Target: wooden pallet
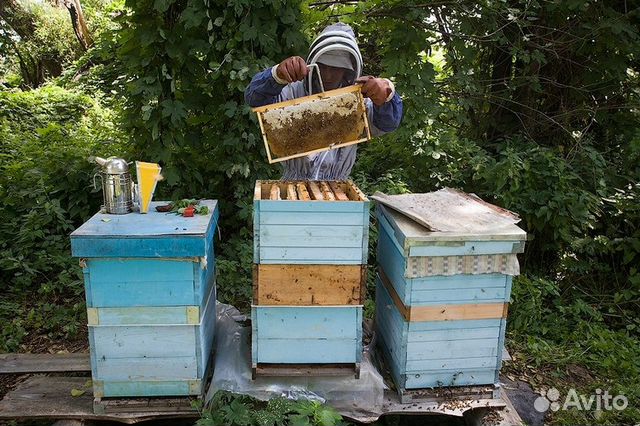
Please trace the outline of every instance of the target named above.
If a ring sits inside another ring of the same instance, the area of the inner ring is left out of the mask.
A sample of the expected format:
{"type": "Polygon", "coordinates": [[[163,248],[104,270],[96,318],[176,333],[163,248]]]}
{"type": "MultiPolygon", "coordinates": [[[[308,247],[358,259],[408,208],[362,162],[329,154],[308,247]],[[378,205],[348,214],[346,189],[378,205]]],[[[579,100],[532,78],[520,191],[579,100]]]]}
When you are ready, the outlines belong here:
{"type": "MultiPolygon", "coordinates": [[[[98,420],[115,421],[132,424],[144,421],[183,418],[197,418],[198,414],[195,410],[187,408],[184,400],[179,401],[175,398],[148,398],[146,407],[142,397],[128,404],[126,412],[118,412],[117,404],[106,404],[104,413],[94,413],[94,400],[91,389],[75,397],[70,394],[73,389],[86,390],[88,377],[31,376],[19,384],[0,401],[0,422],[12,420],[76,420],[87,421],[98,420]]],[[[506,392],[500,392],[498,398],[479,398],[490,394],[476,394],[476,398],[459,400],[460,395],[447,393],[441,389],[439,393],[427,395],[414,394],[415,400],[408,404],[403,404],[398,393],[394,390],[385,390],[383,407],[376,413],[338,410],[344,417],[358,422],[369,423],[377,421],[381,416],[392,415],[415,415],[436,414],[463,417],[468,425],[519,426],[524,425],[508,398],[506,392]],[[491,417],[491,423],[482,423],[486,417],[491,417]]],[[[50,360],[39,369],[36,364],[27,362],[31,355],[26,353],[25,362],[21,359],[23,354],[5,354],[0,360],[0,369],[6,373],[14,373],[3,360],[12,359],[12,363],[21,365],[20,371],[38,372],[54,363],[69,363],[72,369],[81,369],[88,364],[88,353],[83,356],[72,354],[55,354],[42,356],[50,360]]],[[[302,368],[297,372],[305,372],[302,368]]]]}

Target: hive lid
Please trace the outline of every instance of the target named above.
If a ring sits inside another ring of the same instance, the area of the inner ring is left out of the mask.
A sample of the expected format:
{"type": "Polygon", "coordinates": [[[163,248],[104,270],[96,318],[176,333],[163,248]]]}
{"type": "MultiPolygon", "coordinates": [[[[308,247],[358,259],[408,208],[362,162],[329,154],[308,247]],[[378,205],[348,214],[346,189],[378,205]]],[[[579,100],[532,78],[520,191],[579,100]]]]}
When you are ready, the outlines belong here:
{"type": "Polygon", "coordinates": [[[168,204],[167,200],[151,202],[148,214],[131,213],[124,215],[97,213],[71,234],[71,246],[73,256],[82,257],[188,257],[205,255],[217,223],[219,214],[216,200],[201,200],[200,204],[209,208],[209,214],[190,217],[183,217],[177,214],[156,212],[156,206],[168,204]]]}
{"type": "Polygon", "coordinates": [[[168,201],[156,201],[150,203],[148,215],[143,215],[136,212],[123,215],[117,215],[102,213],[97,213],[71,234],[71,238],[91,237],[95,236],[114,237],[154,237],[166,235],[204,235],[209,227],[213,217],[213,224],[217,219],[217,200],[202,200],[199,205],[203,205],[209,207],[209,215],[194,215],[194,217],[184,217],[171,213],[156,212],[156,206],[168,204],[168,201]]]}
{"type": "Polygon", "coordinates": [[[501,241],[526,241],[526,233],[516,225],[521,219],[514,213],[483,201],[479,197],[448,188],[444,188],[438,191],[424,194],[407,194],[390,196],[379,192],[370,197],[384,205],[381,210],[395,229],[402,235],[403,239],[417,242],[422,241],[501,241]]]}

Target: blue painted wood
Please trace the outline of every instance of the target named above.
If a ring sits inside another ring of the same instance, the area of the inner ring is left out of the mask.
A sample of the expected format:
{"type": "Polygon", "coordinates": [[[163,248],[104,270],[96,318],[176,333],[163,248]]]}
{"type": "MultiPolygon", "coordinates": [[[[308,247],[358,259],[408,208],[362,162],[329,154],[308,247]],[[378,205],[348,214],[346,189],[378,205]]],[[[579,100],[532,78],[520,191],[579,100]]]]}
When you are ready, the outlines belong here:
{"type": "Polygon", "coordinates": [[[259,233],[260,243],[260,248],[271,247],[320,247],[324,248],[343,247],[354,247],[361,248],[363,243],[364,235],[363,225],[343,226],[336,224],[330,227],[324,225],[320,226],[310,225],[276,225],[262,226],[259,233]]]}
{"type": "Polygon", "coordinates": [[[396,384],[403,389],[411,389],[427,387],[491,384],[497,380],[504,335],[504,320],[473,320],[410,322],[405,321],[378,277],[376,289],[376,320],[375,325],[381,348],[396,384]]]}
{"type": "Polygon", "coordinates": [[[325,201],[277,200],[254,200],[254,204],[259,206],[260,212],[280,212],[289,213],[293,212],[336,213],[351,213],[353,212],[360,213],[369,208],[369,202],[355,201],[325,201]]]}
{"type": "Polygon", "coordinates": [[[103,392],[105,397],[139,397],[189,395],[202,395],[202,385],[200,380],[195,383],[189,380],[168,380],[166,381],[100,381],[94,384],[94,390],[98,385],[103,392]]]}
{"type": "Polygon", "coordinates": [[[161,213],[156,211],[156,206],[167,204],[167,201],[151,201],[148,214],[141,214],[136,212],[123,215],[117,215],[102,213],[96,214],[71,234],[72,238],[88,236],[100,236],[129,238],[133,236],[142,236],[146,237],[155,236],[180,235],[197,235],[202,236],[217,223],[218,208],[216,200],[201,200],[199,205],[209,207],[209,215],[196,215],[190,219],[171,213],[161,213]]]}
{"type": "MultiPolygon", "coordinates": [[[[253,240],[254,246],[253,257],[253,263],[256,264],[260,263],[260,237],[261,221],[261,217],[265,214],[260,212],[260,201],[255,200],[253,206],[253,240]]],[[[280,216],[278,212],[271,214],[276,217],[280,216]]]]}
{"type": "Polygon", "coordinates": [[[71,243],[72,255],[76,257],[189,257],[204,256],[213,244],[213,237],[219,214],[216,200],[202,200],[202,204],[210,207],[210,215],[197,215],[192,218],[186,218],[173,214],[155,212],[155,206],[158,202],[152,204],[149,214],[132,213],[125,215],[110,215],[99,213],[95,215],[79,228],[71,234],[71,243]]]}
{"type": "Polygon", "coordinates": [[[269,264],[360,264],[364,263],[362,250],[360,247],[346,248],[306,247],[264,247],[260,246],[260,263],[269,264]]]}
{"type": "MultiPolygon", "coordinates": [[[[132,383],[114,388],[109,388],[105,385],[105,396],[169,395],[169,389],[173,389],[171,395],[188,395],[193,391],[185,390],[183,384],[158,385],[154,382],[190,380],[202,379],[211,359],[211,349],[215,334],[216,308],[216,291],[213,276],[205,305],[201,312],[200,323],[195,325],[173,324],[151,325],[104,325],[104,314],[102,317],[103,325],[89,326],[89,336],[93,379],[100,381],[118,381],[122,383],[128,380],[132,383]],[[107,389],[120,389],[111,392],[107,389]]],[[[131,310],[132,322],[143,321],[152,310],[182,309],[186,311],[186,307],[141,307],[143,308],[126,308],[131,310]],[[133,311],[141,309],[144,314],[136,316],[133,311]]],[[[105,311],[111,313],[119,308],[98,308],[100,313],[105,311]]],[[[120,315],[117,320],[126,319],[120,315]]],[[[185,312],[181,320],[186,320],[185,312]]]]}
{"type": "Polygon", "coordinates": [[[184,306],[148,307],[141,306],[137,307],[109,308],[96,308],[100,325],[152,325],[175,324],[188,324],[188,306],[184,306]]]}
{"type": "Polygon", "coordinates": [[[182,257],[190,257],[201,256],[206,252],[208,248],[205,240],[200,237],[162,238],[132,238],[122,239],[98,237],[85,237],[81,238],[71,239],[72,254],[77,257],[182,257]]]}
{"type": "Polygon", "coordinates": [[[292,264],[366,264],[367,256],[369,216],[369,203],[353,201],[346,202],[254,200],[254,263],[277,264],[287,263],[292,264]]]}
{"type": "Polygon", "coordinates": [[[203,378],[206,373],[208,365],[212,362],[212,358],[211,354],[216,332],[216,322],[217,318],[216,311],[217,306],[216,297],[216,288],[214,283],[207,299],[205,307],[203,310],[200,325],[196,331],[198,339],[196,349],[199,353],[198,362],[198,377],[203,378]]]}
{"type": "Polygon", "coordinates": [[[199,378],[198,369],[198,361],[196,356],[172,357],[166,356],[158,358],[141,358],[137,357],[125,358],[98,358],[96,362],[97,366],[97,379],[107,381],[152,381],[175,380],[194,380],[199,378]]]}
{"type": "Polygon", "coordinates": [[[390,238],[386,228],[383,227],[379,229],[377,252],[377,261],[379,265],[384,271],[394,288],[400,299],[405,305],[410,306],[412,281],[405,279],[406,261],[402,253],[390,238]]]}
{"type": "Polygon", "coordinates": [[[496,254],[513,253],[515,248],[521,244],[508,241],[468,241],[466,242],[448,242],[444,245],[435,244],[427,245],[411,246],[408,253],[410,257],[431,256],[448,256],[471,255],[483,255],[496,254]]]}
{"type": "Polygon", "coordinates": [[[512,225],[496,231],[494,235],[478,231],[478,235],[471,235],[467,233],[435,232],[430,231],[425,228],[401,226],[393,216],[401,216],[401,214],[378,205],[376,209],[376,213],[380,227],[385,227],[400,249],[404,256],[441,256],[474,255],[513,253],[523,253],[526,233],[516,226],[512,225]]]}
{"type": "Polygon", "coordinates": [[[362,215],[358,212],[343,212],[339,213],[339,223],[336,223],[336,213],[330,212],[324,212],[310,211],[303,214],[296,212],[280,211],[276,212],[270,211],[263,211],[259,213],[258,222],[261,225],[315,225],[319,226],[328,225],[333,226],[338,224],[347,226],[350,225],[363,225],[363,220],[362,215]]]}
{"type": "Polygon", "coordinates": [[[251,349],[252,367],[255,368],[258,362],[258,349],[259,351],[258,342],[258,326],[257,328],[258,321],[254,321],[253,318],[257,318],[258,314],[257,313],[257,307],[252,305],[251,312],[251,316],[252,320],[251,325],[252,325],[251,342],[252,351],[251,349]]]}
{"type": "Polygon", "coordinates": [[[440,387],[447,387],[481,385],[490,385],[495,383],[494,380],[495,373],[493,369],[481,369],[473,370],[457,369],[452,371],[444,371],[440,370],[432,371],[427,374],[422,374],[418,373],[412,374],[405,374],[405,389],[414,389],[440,387]]]}
{"type": "Polygon", "coordinates": [[[195,326],[183,325],[175,326],[100,326],[90,327],[95,339],[95,350],[99,357],[114,358],[147,358],[180,357],[194,356],[196,345],[196,339],[195,326]]]}
{"type": "Polygon", "coordinates": [[[496,335],[491,338],[460,340],[447,340],[423,342],[412,342],[406,344],[407,356],[407,360],[421,360],[444,359],[464,357],[476,358],[481,357],[497,357],[498,351],[499,337],[496,335]]]}
{"type": "Polygon", "coordinates": [[[253,329],[252,344],[252,360],[254,364],[259,363],[353,363],[360,361],[362,350],[361,328],[362,314],[362,306],[315,307],[303,306],[288,307],[252,306],[252,325],[253,329]]]}
{"type": "Polygon", "coordinates": [[[291,340],[292,339],[262,339],[258,338],[258,363],[273,363],[296,364],[321,363],[354,363],[358,362],[356,355],[356,346],[355,339],[316,339],[312,338],[291,340]]]}
{"type": "Polygon", "coordinates": [[[484,319],[480,320],[452,321],[417,322],[412,322],[408,323],[409,332],[415,336],[419,336],[421,331],[431,331],[454,330],[458,332],[468,329],[496,328],[496,330],[500,328],[502,320],[500,319],[484,319]]]}
{"type": "Polygon", "coordinates": [[[255,306],[255,316],[251,319],[259,325],[258,337],[263,338],[278,338],[301,339],[312,337],[324,338],[340,338],[355,339],[357,334],[358,313],[361,309],[357,307],[348,307],[342,308],[305,306],[295,307],[275,307],[255,306]],[[312,336],[308,334],[312,332],[312,336]]]}
{"type": "Polygon", "coordinates": [[[462,358],[426,359],[408,360],[406,369],[408,373],[430,371],[436,371],[458,369],[468,370],[469,369],[484,369],[491,370],[495,369],[496,363],[496,356],[476,357],[469,356],[462,358]]]}
{"type": "Polygon", "coordinates": [[[124,258],[92,258],[86,260],[85,287],[88,307],[170,306],[191,305],[203,306],[215,273],[215,258],[211,252],[205,259],[206,269],[198,258],[190,259],[150,259],[124,258]]]}
{"type": "Polygon", "coordinates": [[[499,376],[500,370],[502,366],[502,359],[503,349],[505,346],[506,321],[507,319],[501,319],[501,325],[499,335],[498,348],[499,348],[496,359],[495,380],[496,384],[499,380],[499,376]]]}

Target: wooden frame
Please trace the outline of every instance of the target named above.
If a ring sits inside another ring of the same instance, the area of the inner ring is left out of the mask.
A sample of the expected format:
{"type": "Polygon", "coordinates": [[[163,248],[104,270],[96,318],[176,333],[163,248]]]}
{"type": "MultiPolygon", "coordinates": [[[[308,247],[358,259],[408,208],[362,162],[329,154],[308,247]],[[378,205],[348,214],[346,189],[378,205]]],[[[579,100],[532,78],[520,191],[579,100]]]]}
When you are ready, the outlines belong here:
{"type": "Polygon", "coordinates": [[[351,180],[341,181],[293,181],[271,180],[257,180],[254,189],[254,201],[311,201],[309,202],[323,201],[327,202],[334,201],[350,201],[367,202],[369,201],[365,194],[351,180]],[[296,198],[289,198],[287,195],[292,187],[296,193],[296,198]],[[279,194],[278,199],[272,197],[275,193],[279,194]]]}
{"type": "Polygon", "coordinates": [[[367,141],[371,139],[371,135],[366,106],[361,90],[361,85],[353,85],[346,87],[337,89],[281,102],[253,108],[257,115],[269,163],[271,164],[316,153],[347,146],[367,141]],[[355,140],[333,143],[325,147],[282,157],[274,158],[271,149],[266,131],[263,117],[266,112],[304,104],[314,102],[323,102],[328,99],[337,96],[343,95],[350,93],[356,93],[357,101],[364,112],[360,118],[364,123],[364,136],[355,140]]]}
{"type": "Polygon", "coordinates": [[[253,275],[253,304],[266,306],[289,305],[309,306],[360,305],[364,303],[364,295],[366,288],[367,265],[334,265],[330,264],[320,265],[285,264],[254,264],[253,275]]]}
{"type": "Polygon", "coordinates": [[[389,293],[395,305],[398,309],[404,319],[409,322],[438,321],[469,320],[492,319],[497,319],[506,318],[508,310],[508,303],[491,303],[457,304],[447,304],[432,306],[407,306],[403,303],[389,279],[381,268],[378,268],[378,274],[384,287],[389,293]]]}

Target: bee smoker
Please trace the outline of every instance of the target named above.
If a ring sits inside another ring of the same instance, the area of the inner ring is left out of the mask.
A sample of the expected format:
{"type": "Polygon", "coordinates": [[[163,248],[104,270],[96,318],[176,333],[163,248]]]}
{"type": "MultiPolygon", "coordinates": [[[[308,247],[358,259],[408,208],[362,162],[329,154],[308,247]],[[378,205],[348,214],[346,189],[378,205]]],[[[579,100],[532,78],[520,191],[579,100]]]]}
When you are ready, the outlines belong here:
{"type": "Polygon", "coordinates": [[[135,186],[132,181],[128,163],[123,159],[114,157],[110,157],[106,159],[99,157],[94,157],[93,160],[102,167],[102,170],[94,175],[94,188],[97,189],[96,182],[96,177],[100,177],[102,183],[103,201],[103,207],[106,213],[113,214],[126,214],[132,212],[133,208],[135,186]]]}

